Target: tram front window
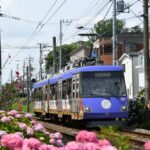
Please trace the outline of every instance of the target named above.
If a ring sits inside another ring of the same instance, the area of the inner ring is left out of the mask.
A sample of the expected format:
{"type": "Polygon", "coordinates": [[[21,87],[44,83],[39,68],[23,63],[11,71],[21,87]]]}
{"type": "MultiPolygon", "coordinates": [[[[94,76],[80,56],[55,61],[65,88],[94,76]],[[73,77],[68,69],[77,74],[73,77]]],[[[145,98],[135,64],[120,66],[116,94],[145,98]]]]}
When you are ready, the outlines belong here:
{"type": "Polygon", "coordinates": [[[114,97],[122,96],[126,96],[126,92],[124,79],[122,75],[118,73],[114,75],[114,72],[111,72],[110,76],[104,75],[95,76],[95,73],[83,73],[82,84],[83,97],[111,97],[116,96],[114,97]]]}

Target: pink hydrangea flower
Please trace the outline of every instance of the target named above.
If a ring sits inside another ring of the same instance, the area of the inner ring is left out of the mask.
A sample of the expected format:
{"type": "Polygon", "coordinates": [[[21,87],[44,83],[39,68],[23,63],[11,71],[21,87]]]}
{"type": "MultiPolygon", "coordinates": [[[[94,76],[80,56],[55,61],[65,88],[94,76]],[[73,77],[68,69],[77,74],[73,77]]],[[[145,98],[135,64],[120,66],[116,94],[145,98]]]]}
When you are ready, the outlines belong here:
{"type": "Polygon", "coordinates": [[[18,149],[22,149],[21,148],[23,144],[23,138],[20,136],[16,134],[7,134],[3,136],[2,137],[0,141],[2,146],[12,150],[18,149]]]}
{"type": "Polygon", "coordinates": [[[24,115],[26,116],[25,117],[29,119],[32,119],[32,114],[28,113],[24,115]]]}
{"type": "Polygon", "coordinates": [[[144,146],[145,150],[150,150],[150,141],[149,141],[145,143],[144,146]]]}
{"type": "Polygon", "coordinates": [[[50,141],[51,144],[54,144],[55,143],[55,139],[51,138],[50,141]]]}
{"type": "Polygon", "coordinates": [[[100,146],[100,150],[117,150],[117,148],[113,146],[109,145],[105,145],[101,147],[100,146]]]}
{"type": "Polygon", "coordinates": [[[8,123],[10,120],[10,118],[6,116],[3,116],[1,119],[2,122],[4,123],[8,123]]]}
{"type": "Polygon", "coordinates": [[[16,134],[22,137],[23,139],[24,137],[24,136],[22,132],[17,132],[14,134],[16,134]]]}
{"type": "Polygon", "coordinates": [[[41,143],[38,139],[32,138],[28,139],[26,139],[24,140],[22,150],[38,150],[39,146],[40,148],[41,143]]]}
{"type": "Polygon", "coordinates": [[[15,118],[22,118],[22,114],[16,114],[15,118]]]}
{"type": "Polygon", "coordinates": [[[68,143],[67,144],[65,147],[66,150],[83,150],[83,144],[78,142],[73,141],[68,143]]]}
{"type": "Polygon", "coordinates": [[[15,110],[12,110],[8,112],[8,115],[10,115],[14,117],[19,113],[15,110]]]}
{"type": "Polygon", "coordinates": [[[101,146],[107,145],[111,145],[111,144],[108,140],[104,139],[100,140],[99,139],[98,145],[101,146]]]}
{"type": "Polygon", "coordinates": [[[36,120],[32,120],[31,123],[33,125],[37,124],[38,122],[36,120]]]}
{"type": "Polygon", "coordinates": [[[89,142],[98,143],[98,140],[96,136],[96,133],[87,131],[85,130],[83,130],[79,132],[76,137],[76,141],[81,142],[85,143],[83,142],[89,142]]]}
{"type": "Polygon", "coordinates": [[[0,130],[0,138],[4,135],[8,133],[5,131],[0,130]]]}
{"type": "Polygon", "coordinates": [[[25,130],[27,129],[27,125],[24,123],[21,122],[19,123],[18,124],[20,128],[20,129],[25,130]]]}
{"type": "MultiPolygon", "coordinates": [[[[82,149],[87,150],[101,150],[99,146],[97,144],[89,142],[83,144],[84,148],[82,149]]],[[[107,150],[107,149],[106,148],[106,150],[107,150]]]]}
{"type": "Polygon", "coordinates": [[[57,132],[55,132],[53,136],[55,140],[56,139],[62,139],[63,137],[61,133],[57,132]]]}
{"type": "Polygon", "coordinates": [[[44,126],[42,124],[38,123],[39,124],[34,125],[34,130],[39,131],[43,131],[44,130],[44,126]]]}
{"type": "Polygon", "coordinates": [[[60,147],[64,146],[64,145],[61,139],[58,139],[56,142],[56,146],[60,147]]]}
{"type": "Polygon", "coordinates": [[[50,136],[49,136],[52,140],[54,137],[54,133],[50,133],[50,136]]]}
{"type": "Polygon", "coordinates": [[[43,145],[40,145],[39,150],[53,150],[51,149],[55,146],[45,144],[41,144],[43,145]]]}
{"type": "Polygon", "coordinates": [[[44,131],[45,135],[49,135],[48,136],[51,134],[47,131],[44,131]]]}
{"type": "Polygon", "coordinates": [[[27,131],[27,135],[32,136],[34,134],[34,130],[32,128],[28,127],[27,126],[26,133],[27,131]]]}

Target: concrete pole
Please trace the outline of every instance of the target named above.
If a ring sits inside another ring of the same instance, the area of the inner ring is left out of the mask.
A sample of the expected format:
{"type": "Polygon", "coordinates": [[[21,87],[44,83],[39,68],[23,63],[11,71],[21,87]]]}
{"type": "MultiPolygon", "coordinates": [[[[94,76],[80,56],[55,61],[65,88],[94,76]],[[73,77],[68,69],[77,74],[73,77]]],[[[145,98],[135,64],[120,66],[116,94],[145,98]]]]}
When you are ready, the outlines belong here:
{"type": "Polygon", "coordinates": [[[29,105],[30,95],[29,82],[29,67],[27,65],[27,112],[29,112],[29,105]]]}
{"type": "Polygon", "coordinates": [[[148,19],[149,19],[148,14],[148,0],[143,0],[144,5],[143,10],[144,16],[143,14],[144,18],[144,66],[145,82],[145,90],[146,104],[148,100],[149,102],[150,100],[150,60],[149,56],[150,58],[149,53],[149,34],[148,19]]]}
{"type": "Polygon", "coordinates": [[[42,57],[42,44],[40,42],[39,46],[40,44],[40,62],[39,60],[40,65],[39,78],[39,80],[42,80],[42,60],[43,62],[42,57]]]}
{"type": "Polygon", "coordinates": [[[112,38],[113,42],[113,54],[112,52],[113,55],[112,60],[112,64],[115,65],[116,65],[116,0],[113,0],[113,40],[112,38]]]}
{"type": "Polygon", "coordinates": [[[62,48],[61,50],[62,44],[62,20],[60,20],[60,49],[59,53],[60,51],[59,56],[59,70],[61,70],[62,64],[62,48]]]}
{"type": "Polygon", "coordinates": [[[1,29],[0,31],[0,94],[2,94],[2,63],[1,50],[1,29]]]}
{"type": "Polygon", "coordinates": [[[56,37],[53,37],[53,74],[57,73],[56,72],[56,37]]]}

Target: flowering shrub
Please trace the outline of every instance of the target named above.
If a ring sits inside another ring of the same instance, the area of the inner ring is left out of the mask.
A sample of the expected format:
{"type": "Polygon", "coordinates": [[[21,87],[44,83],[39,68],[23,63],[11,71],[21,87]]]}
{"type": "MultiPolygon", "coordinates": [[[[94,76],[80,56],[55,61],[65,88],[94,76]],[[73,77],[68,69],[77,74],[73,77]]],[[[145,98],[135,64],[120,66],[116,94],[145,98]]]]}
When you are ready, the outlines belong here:
{"type": "MultiPolygon", "coordinates": [[[[90,132],[86,130],[80,131],[77,135],[74,141],[69,142],[65,145],[64,145],[62,140],[63,138],[62,134],[58,132],[54,133],[50,133],[46,131],[42,124],[41,124],[34,120],[32,120],[32,115],[30,114],[20,114],[16,111],[5,112],[0,110],[0,150],[117,150],[117,148],[112,145],[109,140],[103,139],[99,139],[97,138],[95,133],[94,132],[90,132]]],[[[150,142],[148,142],[144,144],[145,150],[150,150],[150,142]]]]}

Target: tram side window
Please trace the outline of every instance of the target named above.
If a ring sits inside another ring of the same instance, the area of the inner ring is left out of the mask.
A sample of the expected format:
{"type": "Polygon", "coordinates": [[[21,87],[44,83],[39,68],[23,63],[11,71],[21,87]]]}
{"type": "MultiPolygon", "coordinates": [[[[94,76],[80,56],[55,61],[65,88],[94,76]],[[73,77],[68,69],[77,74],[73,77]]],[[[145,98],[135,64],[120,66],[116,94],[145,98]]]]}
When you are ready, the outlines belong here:
{"type": "Polygon", "coordinates": [[[62,88],[62,99],[66,99],[67,93],[67,81],[63,81],[62,88]]]}
{"type": "Polygon", "coordinates": [[[47,96],[48,92],[47,94],[48,90],[48,86],[46,86],[45,95],[45,100],[47,100],[47,96]]]}
{"type": "Polygon", "coordinates": [[[50,97],[52,100],[56,100],[57,98],[56,85],[54,84],[55,85],[51,85],[51,93],[50,97]]]}
{"type": "Polygon", "coordinates": [[[67,81],[67,98],[71,98],[71,79],[70,79],[68,80],[67,81]]]}
{"type": "Polygon", "coordinates": [[[35,88],[32,94],[33,99],[36,99],[37,88],[36,90],[35,88]]]}
{"type": "Polygon", "coordinates": [[[38,100],[42,100],[43,95],[42,90],[40,87],[37,93],[37,98],[38,100]]]}

